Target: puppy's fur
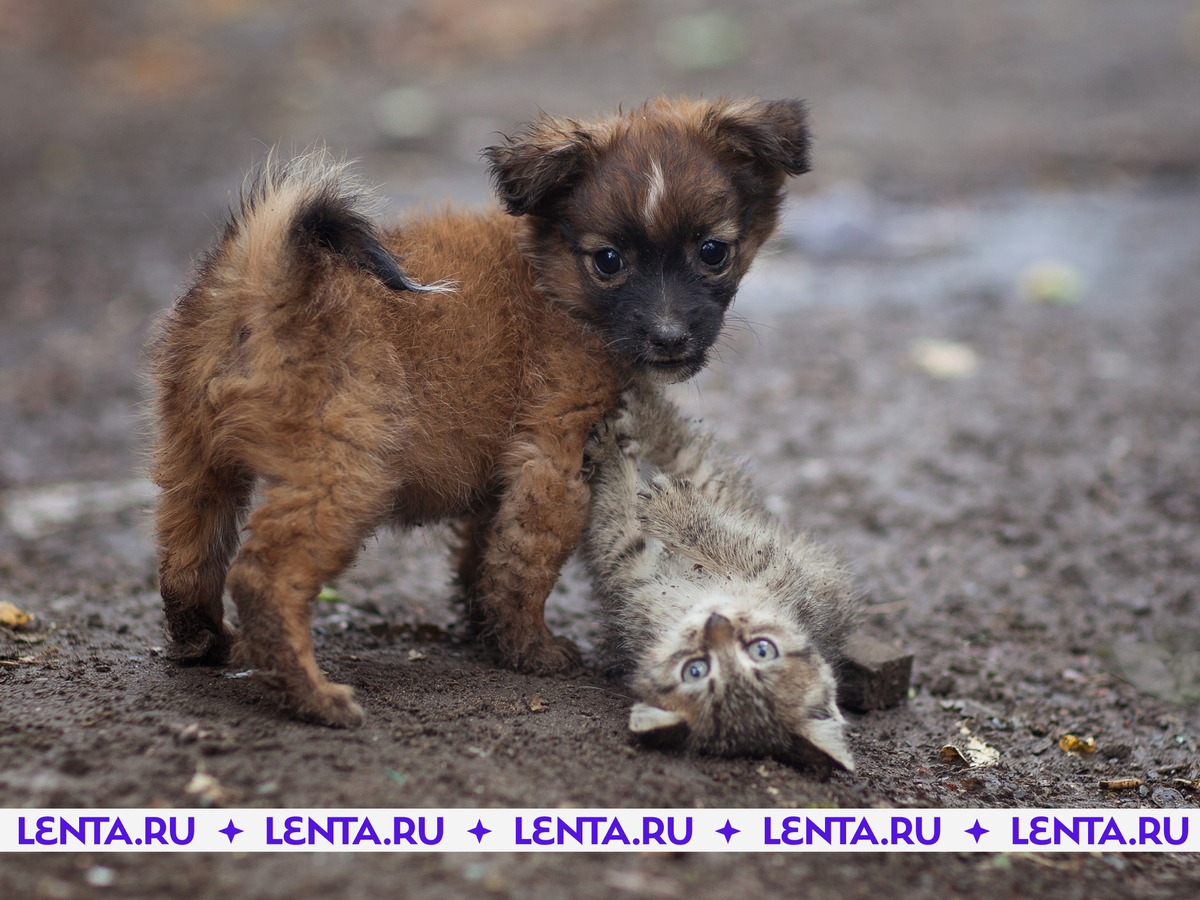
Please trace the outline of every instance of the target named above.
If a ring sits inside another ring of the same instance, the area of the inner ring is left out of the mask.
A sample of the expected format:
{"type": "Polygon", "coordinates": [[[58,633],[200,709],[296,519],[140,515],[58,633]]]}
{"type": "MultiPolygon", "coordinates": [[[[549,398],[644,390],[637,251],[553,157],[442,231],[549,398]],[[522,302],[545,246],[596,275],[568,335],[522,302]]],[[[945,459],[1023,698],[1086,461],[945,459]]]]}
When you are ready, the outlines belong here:
{"type": "Polygon", "coordinates": [[[327,682],[313,656],[308,615],[316,591],[351,563],[361,543],[377,526],[455,518],[463,525],[458,574],[470,617],[508,665],[534,673],[557,673],[578,665],[577,649],[545,628],[542,609],[563,562],[576,546],[588,515],[589,491],[580,474],[584,439],[627,385],[643,380],[680,380],[700,370],[753,254],[774,228],[785,178],[808,168],[807,131],[798,101],[663,101],[588,123],[544,117],[485,153],[506,214],[454,212],[425,216],[379,231],[364,212],[359,190],[340,167],[315,158],[267,168],[248,190],[190,286],[167,315],[153,350],[158,438],[152,473],[162,492],[157,517],[160,584],[173,657],[218,662],[232,650],[294,714],[331,725],[355,725],[363,717],[348,688],[327,682]],[[240,637],[223,618],[225,586],[239,609],[240,637]],[[256,486],[263,501],[245,518],[256,486]]]}

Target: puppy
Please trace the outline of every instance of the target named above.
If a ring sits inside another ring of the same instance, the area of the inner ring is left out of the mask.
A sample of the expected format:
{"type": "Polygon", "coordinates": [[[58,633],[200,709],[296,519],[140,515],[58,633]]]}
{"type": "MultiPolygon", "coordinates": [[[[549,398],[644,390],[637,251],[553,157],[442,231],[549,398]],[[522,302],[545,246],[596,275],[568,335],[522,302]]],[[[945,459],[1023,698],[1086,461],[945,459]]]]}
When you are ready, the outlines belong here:
{"type": "Polygon", "coordinates": [[[760,245],[775,227],[785,179],[808,169],[808,137],[803,106],[797,102],[657,100],[631,112],[588,121],[543,117],[485,153],[504,212],[446,212],[379,229],[365,213],[362,192],[341,167],[316,157],[268,167],[249,187],[189,287],[165,317],[152,351],[158,431],[151,472],[161,491],[156,521],[160,582],[171,654],[176,659],[218,664],[232,653],[294,715],[328,725],[353,726],[363,719],[349,688],[326,681],[313,655],[308,608],[322,584],[350,565],[364,539],[382,523],[411,524],[450,518],[462,526],[457,572],[469,617],[507,665],[539,675],[567,671],[579,664],[578,650],[544,626],[543,605],[588,518],[589,491],[580,473],[584,440],[631,383],[684,380],[702,368],[738,286],[760,245]],[[239,612],[240,635],[224,620],[223,591],[227,586],[239,612]]]}

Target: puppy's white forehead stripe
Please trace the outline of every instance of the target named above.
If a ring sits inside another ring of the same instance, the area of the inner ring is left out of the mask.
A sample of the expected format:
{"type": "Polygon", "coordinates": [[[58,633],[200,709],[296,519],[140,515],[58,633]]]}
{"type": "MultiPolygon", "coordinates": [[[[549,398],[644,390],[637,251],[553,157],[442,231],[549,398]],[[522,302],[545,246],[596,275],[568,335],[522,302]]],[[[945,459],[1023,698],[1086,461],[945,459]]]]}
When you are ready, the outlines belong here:
{"type": "Polygon", "coordinates": [[[665,193],[665,180],[661,168],[656,160],[651,162],[651,170],[648,174],[649,185],[646,202],[643,212],[644,218],[648,224],[652,222],[655,212],[665,193]]]}

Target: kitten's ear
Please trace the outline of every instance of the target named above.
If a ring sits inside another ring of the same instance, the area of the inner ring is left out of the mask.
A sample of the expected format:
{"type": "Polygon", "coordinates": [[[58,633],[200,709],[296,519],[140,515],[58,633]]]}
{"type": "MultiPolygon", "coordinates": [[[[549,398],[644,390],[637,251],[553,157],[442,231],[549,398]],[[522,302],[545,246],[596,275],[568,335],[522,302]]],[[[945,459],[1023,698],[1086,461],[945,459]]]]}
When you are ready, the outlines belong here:
{"type": "Polygon", "coordinates": [[[798,736],[801,740],[800,755],[808,765],[823,761],[831,762],[852,773],[855,769],[853,757],[846,742],[844,730],[844,720],[839,713],[836,717],[816,719],[808,718],[801,723],[798,736]],[[812,751],[816,752],[815,759],[812,751]]]}
{"type": "Polygon", "coordinates": [[[630,714],[629,729],[641,742],[658,747],[680,747],[686,740],[689,730],[688,725],[683,715],[677,712],[663,709],[639,702],[632,707],[630,714]]]}
{"type": "Polygon", "coordinates": [[[543,116],[501,143],[487,148],[481,153],[489,164],[490,174],[501,204],[510,215],[519,216],[536,211],[544,202],[574,184],[586,171],[595,154],[596,140],[593,131],[571,120],[543,116]]]}

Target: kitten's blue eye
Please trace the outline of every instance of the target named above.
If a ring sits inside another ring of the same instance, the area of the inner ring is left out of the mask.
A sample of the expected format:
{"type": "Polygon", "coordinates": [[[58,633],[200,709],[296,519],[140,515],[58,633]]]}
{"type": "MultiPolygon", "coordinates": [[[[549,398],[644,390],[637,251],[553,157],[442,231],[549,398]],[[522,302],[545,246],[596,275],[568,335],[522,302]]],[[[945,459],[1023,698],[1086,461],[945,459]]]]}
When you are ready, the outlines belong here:
{"type": "Polygon", "coordinates": [[[682,678],[683,682],[688,683],[696,682],[707,676],[709,672],[709,665],[706,659],[699,658],[690,661],[685,664],[682,671],[682,678]]]}
{"type": "Polygon", "coordinates": [[[752,658],[757,661],[767,661],[776,659],[779,655],[776,647],[769,639],[759,639],[748,645],[747,649],[752,658]]]}

